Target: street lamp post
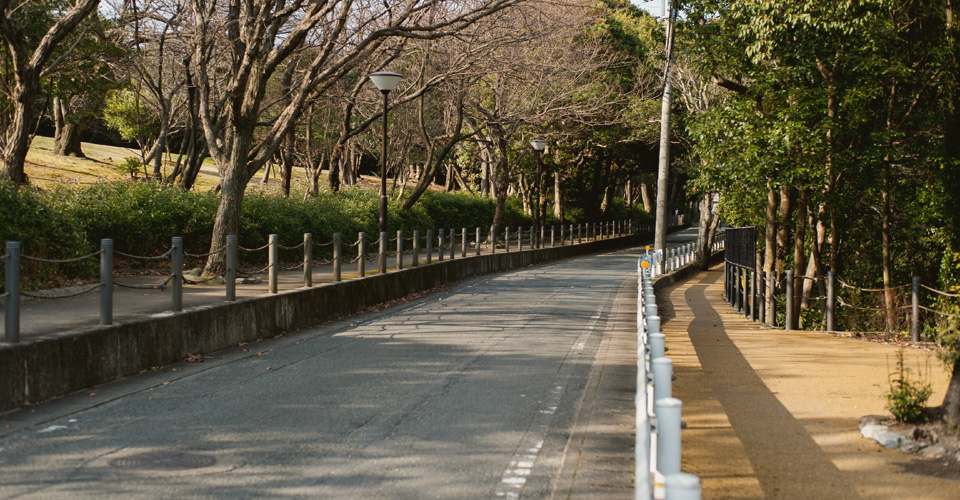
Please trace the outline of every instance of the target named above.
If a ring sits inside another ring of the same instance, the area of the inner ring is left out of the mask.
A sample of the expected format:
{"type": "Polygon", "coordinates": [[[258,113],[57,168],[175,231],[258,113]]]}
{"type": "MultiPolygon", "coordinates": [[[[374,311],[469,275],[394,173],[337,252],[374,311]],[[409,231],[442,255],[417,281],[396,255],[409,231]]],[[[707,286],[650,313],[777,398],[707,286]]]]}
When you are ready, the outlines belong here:
{"type": "Polygon", "coordinates": [[[535,139],[530,141],[530,145],[536,151],[536,173],[534,185],[535,198],[534,209],[534,235],[532,235],[533,245],[534,248],[539,248],[541,243],[539,240],[540,226],[540,187],[541,169],[541,153],[547,145],[547,141],[540,139],[535,139]]]}
{"type": "Polygon", "coordinates": [[[383,95],[383,128],[381,161],[380,192],[379,230],[381,234],[385,234],[387,230],[387,208],[386,187],[387,143],[388,139],[387,134],[388,95],[390,91],[394,89],[402,77],[402,75],[393,72],[381,71],[370,74],[370,78],[383,95]]]}

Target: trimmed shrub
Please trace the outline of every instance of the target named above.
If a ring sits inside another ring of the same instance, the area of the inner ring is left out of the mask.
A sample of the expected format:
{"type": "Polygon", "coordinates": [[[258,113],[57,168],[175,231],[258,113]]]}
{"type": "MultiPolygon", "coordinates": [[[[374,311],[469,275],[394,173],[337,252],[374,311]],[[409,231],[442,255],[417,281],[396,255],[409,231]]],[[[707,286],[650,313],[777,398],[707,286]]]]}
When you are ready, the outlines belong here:
{"type": "MultiPolygon", "coordinates": [[[[21,243],[21,254],[46,259],[70,259],[90,253],[97,247],[89,245],[81,228],[73,217],[61,215],[49,201],[49,194],[29,186],[18,186],[5,182],[0,182],[0,241],[16,241],[21,243]]],[[[68,264],[46,264],[25,260],[20,264],[24,289],[32,289],[39,285],[58,285],[66,278],[76,277],[88,273],[95,263],[91,260],[68,264]]],[[[0,277],[6,272],[0,265],[0,277]]],[[[0,291],[5,284],[0,278],[0,291]]]]}

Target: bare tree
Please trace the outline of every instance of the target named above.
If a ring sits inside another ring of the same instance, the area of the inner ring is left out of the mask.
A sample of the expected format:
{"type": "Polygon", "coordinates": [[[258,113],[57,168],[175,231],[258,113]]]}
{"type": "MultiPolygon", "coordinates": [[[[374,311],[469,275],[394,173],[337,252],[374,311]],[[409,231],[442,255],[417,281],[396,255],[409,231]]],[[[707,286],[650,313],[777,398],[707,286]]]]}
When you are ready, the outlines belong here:
{"type": "Polygon", "coordinates": [[[0,35],[6,43],[14,76],[14,85],[10,96],[13,112],[3,137],[0,177],[19,183],[29,182],[23,168],[30,141],[30,126],[34,118],[35,108],[40,92],[41,79],[60,61],[62,57],[47,65],[54,51],[61,42],[77,28],[84,19],[96,10],[100,0],[77,0],[42,36],[32,51],[27,42],[30,38],[22,31],[22,16],[31,14],[28,4],[12,4],[10,0],[0,0],[0,35]]]}
{"type": "MultiPolygon", "coordinates": [[[[625,96],[600,77],[602,71],[621,64],[623,60],[600,41],[589,37],[586,29],[599,13],[587,2],[566,3],[562,6],[546,2],[531,2],[497,19],[498,25],[490,28],[527,34],[527,39],[498,48],[496,57],[490,61],[481,80],[468,102],[471,118],[467,123],[470,131],[476,133],[483,156],[489,160],[492,193],[497,202],[493,225],[500,226],[508,192],[515,176],[515,165],[520,161],[511,153],[518,147],[525,152],[527,145],[520,137],[531,138],[562,122],[571,127],[579,123],[602,124],[611,118],[609,111],[623,104],[625,96]]],[[[535,182],[536,189],[541,189],[541,182],[535,182]]],[[[555,132],[556,137],[564,132],[555,132]]]]}
{"type": "MultiPolygon", "coordinates": [[[[219,3],[214,0],[191,0],[197,33],[196,53],[193,59],[199,92],[202,123],[211,155],[221,172],[221,193],[211,241],[211,250],[222,248],[228,235],[237,234],[244,191],[252,176],[275,154],[290,127],[295,125],[311,98],[321,94],[354,69],[357,63],[372,55],[384,41],[392,37],[435,38],[446,36],[512,4],[518,0],[477,0],[465,3],[448,0],[411,0],[380,4],[349,0],[257,2],[253,0],[235,0],[219,3]],[[261,127],[268,84],[285,62],[306,45],[315,49],[294,78],[288,101],[261,127]],[[214,75],[224,75],[224,84],[221,88],[214,87],[214,75]]],[[[224,255],[214,252],[205,265],[206,274],[219,274],[224,269],[224,255]]]]}

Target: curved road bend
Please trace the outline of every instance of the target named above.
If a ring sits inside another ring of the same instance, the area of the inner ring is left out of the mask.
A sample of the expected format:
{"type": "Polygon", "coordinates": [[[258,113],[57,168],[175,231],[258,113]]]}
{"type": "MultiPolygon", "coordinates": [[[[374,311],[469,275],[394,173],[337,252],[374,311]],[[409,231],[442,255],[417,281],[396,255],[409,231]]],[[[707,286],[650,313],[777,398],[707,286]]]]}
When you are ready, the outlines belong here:
{"type": "Polygon", "coordinates": [[[217,353],[201,362],[185,362],[0,417],[0,498],[279,498],[394,499],[567,498],[569,492],[579,498],[632,498],[632,437],[635,352],[634,316],[636,251],[588,256],[477,279],[427,297],[378,312],[217,353]],[[630,425],[605,435],[615,416],[630,425]],[[585,429],[591,425],[602,430],[588,438],[585,429]],[[584,461],[595,460],[589,472],[584,461]]]}

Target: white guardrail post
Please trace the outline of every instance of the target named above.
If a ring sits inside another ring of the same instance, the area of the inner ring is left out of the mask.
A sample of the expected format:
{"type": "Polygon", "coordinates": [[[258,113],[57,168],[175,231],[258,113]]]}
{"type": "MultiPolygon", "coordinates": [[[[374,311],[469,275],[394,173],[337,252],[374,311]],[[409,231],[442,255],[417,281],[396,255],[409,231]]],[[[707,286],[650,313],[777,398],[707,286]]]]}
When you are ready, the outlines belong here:
{"type": "Polygon", "coordinates": [[[676,269],[692,262],[690,254],[695,248],[691,245],[683,245],[666,252],[650,252],[649,246],[638,262],[637,343],[637,372],[635,452],[635,500],[665,499],[670,500],[699,500],[701,493],[700,479],[695,475],[681,473],[681,418],[682,402],[672,397],[672,361],[665,356],[665,336],[661,331],[653,285],[659,269],[664,271],[676,269]]]}

